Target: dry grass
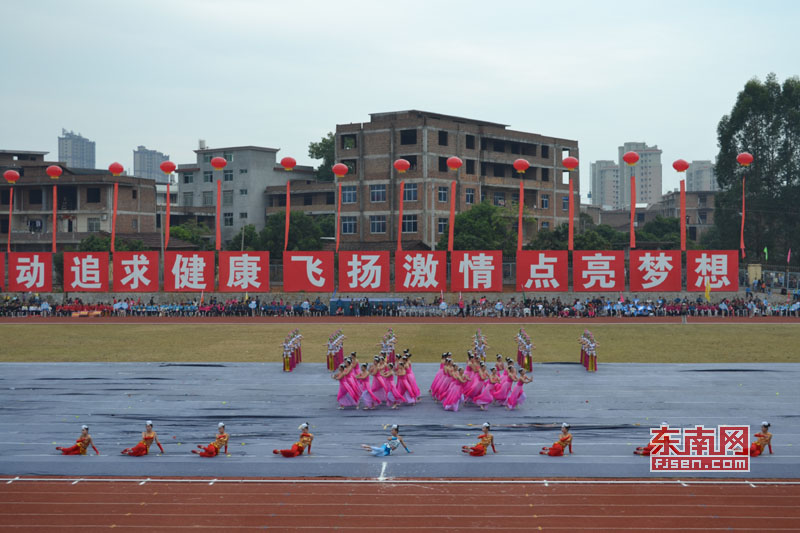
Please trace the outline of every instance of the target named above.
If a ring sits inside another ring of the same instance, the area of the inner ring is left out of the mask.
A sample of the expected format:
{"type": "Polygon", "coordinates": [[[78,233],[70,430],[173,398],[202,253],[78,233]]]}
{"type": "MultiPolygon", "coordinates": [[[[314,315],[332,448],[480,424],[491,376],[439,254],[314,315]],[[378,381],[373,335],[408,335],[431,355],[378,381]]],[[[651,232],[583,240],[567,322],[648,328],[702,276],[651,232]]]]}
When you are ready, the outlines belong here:
{"type": "MultiPolygon", "coordinates": [[[[279,361],[280,343],[291,326],[285,324],[227,325],[209,323],[200,325],[168,324],[161,325],[113,324],[48,325],[42,324],[0,325],[0,362],[80,362],[219,361],[254,362],[279,361]]],[[[600,345],[598,350],[600,362],[726,363],[731,362],[800,362],[800,328],[794,325],[735,324],[725,325],[712,324],[678,325],[598,324],[591,327],[600,345]]],[[[474,325],[400,324],[394,328],[401,349],[411,348],[417,362],[438,362],[441,352],[451,351],[462,361],[475,329],[474,325]]],[[[527,329],[537,347],[533,357],[536,362],[574,361],[578,359],[578,339],[584,326],[565,324],[528,325],[527,329]]],[[[346,337],[345,350],[371,356],[387,326],[375,324],[343,324],[346,337]]],[[[297,324],[304,336],[304,361],[323,363],[327,336],[338,326],[301,323],[297,324]]],[[[515,357],[516,346],[513,340],[518,326],[493,323],[481,327],[490,344],[488,354],[501,353],[515,357]]]]}

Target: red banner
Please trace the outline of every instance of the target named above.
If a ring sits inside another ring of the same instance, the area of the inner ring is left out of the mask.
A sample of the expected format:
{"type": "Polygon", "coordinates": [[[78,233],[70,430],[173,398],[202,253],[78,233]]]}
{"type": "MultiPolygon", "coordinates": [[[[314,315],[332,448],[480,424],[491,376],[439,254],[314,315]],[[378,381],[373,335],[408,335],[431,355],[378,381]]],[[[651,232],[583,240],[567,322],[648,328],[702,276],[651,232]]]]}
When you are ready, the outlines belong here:
{"type": "Polygon", "coordinates": [[[0,251],[0,291],[5,291],[5,254],[0,251]]]}
{"type": "Polygon", "coordinates": [[[284,292],[297,292],[301,291],[314,292],[332,292],[334,288],[334,253],[323,251],[309,251],[305,252],[284,252],[283,257],[284,292]]]}
{"type": "Polygon", "coordinates": [[[447,255],[446,251],[406,251],[395,255],[395,292],[440,292],[446,290],[446,275],[447,255]]]}
{"type": "Polygon", "coordinates": [[[680,233],[681,251],[686,251],[686,223],[687,225],[686,216],[686,199],[685,180],[680,180],[680,233]]]}
{"type": "Polygon", "coordinates": [[[13,292],[52,292],[52,253],[39,252],[35,253],[9,253],[8,291],[13,292]]]}
{"type": "MultiPolygon", "coordinates": [[[[402,249],[402,230],[403,218],[404,196],[404,181],[400,181],[399,206],[399,210],[397,240],[397,247],[396,249],[399,253],[402,249]]],[[[340,289],[342,286],[340,282],[340,289]]],[[[341,273],[340,276],[341,279],[341,273]]]]}
{"type": "Polygon", "coordinates": [[[170,184],[168,181],[166,192],[166,206],[165,221],[162,221],[162,224],[166,223],[165,230],[164,249],[166,250],[168,247],[170,236],[170,213],[171,209],[170,192],[170,184]]]}
{"type": "Polygon", "coordinates": [[[451,291],[478,292],[502,292],[502,251],[453,251],[451,255],[451,291]]]}
{"type": "Polygon", "coordinates": [[[168,292],[191,292],[214,291],[215,282],[215,253],[211,251],[189,252],[166,251],[164,265],[164,290],[168,292]]]}
{"type": "Polygon", "coordinates": [[[625,272],[624,251],[573,251],[573,290],[577,292],[619,292],[624,290],[625,286],[624,272],[625,272]]]}
{"type": "Polygon", "coordinates": [[[336,227],[336,232],[335,249],[338,254],[339,248],[341,227],[341,192],[342,186],[340,182],[338,185],[337,204],[336,227]]]}
{"type": "Polygon", "coordinates": [[[636,247],[635,220],[636,202],[636,192],[635,177],[633,174],[630,181],[630,248],[633,249],[636,247]]]}
{"type": "Polygon", "coordinates": [[[338,253],[339,269],[339,292],[390,292],[390,255],[389,251],[365,252],[343,252],[338,253]]]}
{"type": "Polygon", "coordinates": [[[220,292],[269,292],[269,252],[255,252],[221,251],[219,255],[219,280],[218,287],[220,292]]]}
{"type": "Polygon", "coordinates": [[[687,255],[687,291],[700,292],[705,292],[707,282],[711,292],[734,292],[739,290],[738,278],[739,264],[736,250],[724,251],[710,251],[688,250],[687,255]]]}
{"type": "Polygon", "coordinates": [[[221,226],[222,222],[221,217],[221,187],[222,183],[219,179],[217,182],[216,205],[216,222],[215,249],[219,252],[221,249],[221,226]]]}
{"type": "Polygon", "coordinates": [[[118,182],[115,182],[113,190],[113,203],[112,222],[112,226],[110,247],[111,253],[115,252],[116,223],[117,214],[118,196],[118,182]]]}
{"type": "Polygon", "coordinates": [[[288,250],[288,244],[290,225],[290,211],[291,207],[290,186],[290,181],[287,181],[286,186],[286,197],[285,201],[286,205],[285,218],[285,241],[284,250],[288,250]]]}
{"type": "Polygon", "coordinates": [[[677,250],[658,251],[654,250],[630,250],[629,278],[630,292],[679,292],[681,288],[681,252],[677,250]]]}
{"type": "Polygon", "coordinates": [[[517,253],[516,264],[517,275],[516,280],[516,291],[521,292],[559,292],[568,291],[568,251],[539,251],[525,250],[517,253]]]}
{"type": "Polygon", "coordinates": [[[108,292],[109,252],[64,252],[63,257],[63,292],[108,292]]]}
{"type": "Polygon", "coordinates": [[[113,253],[113,292],[155,292],[159,290],[159,281],[158,277],[159,265],[159,252],[139,252],[121,251],[113,253]]]}
{"type": "Polygon", "coordinates": [[[454,227],[455,223],[454,220],[455,216],[456,196],[456,181],[452,181],[450,191],[450,211],[449,215],[448,236],[448,251],[453,252],[454,234],[454,227]]]}

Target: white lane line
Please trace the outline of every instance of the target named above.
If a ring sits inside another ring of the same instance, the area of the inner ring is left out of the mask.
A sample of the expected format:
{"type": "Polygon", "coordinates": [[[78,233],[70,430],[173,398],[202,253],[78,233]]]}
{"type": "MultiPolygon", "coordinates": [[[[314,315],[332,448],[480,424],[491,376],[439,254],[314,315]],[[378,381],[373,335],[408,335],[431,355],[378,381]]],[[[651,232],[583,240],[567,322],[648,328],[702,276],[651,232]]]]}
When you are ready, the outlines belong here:
{"type": "Polygon", "coordinates": [[[72,484],[72,485],[76,485],[77,484],[81,481],[82,481],[82,478],[78,478],[80,479],[76,479],[72,484]]]}
{"type": "Polygon", "coordinates": [[[684,487],[688,487],[689,485],[680,480],[677,480],[677,482],[681,484],[684,487]]]}
{"type": "Polygon", "coordinates": [[[214,483],[218,481],[216,478],[212,480],[207,484],[210,486],[214,485],[214,483]]]}
{"type": "Polygon", "coordinates": [[[387,462],[382,462],[382,466],[380,474],[377,480],[382,482],[386,480],[385,473],[387,466],[387,462]]]}
{"type": "Polygon", "coordinates": [[[150,478],[148,478],[144,480],[139,483],[140,486],[145,485],[149,480],[150,482],[150,478]]]}
{"type": "Polygon", "coordinates": [[[14,478],[7,481],[6,484],[10,484],[17,480],[18,480],[21,478],[18,476],[14,478]]]}

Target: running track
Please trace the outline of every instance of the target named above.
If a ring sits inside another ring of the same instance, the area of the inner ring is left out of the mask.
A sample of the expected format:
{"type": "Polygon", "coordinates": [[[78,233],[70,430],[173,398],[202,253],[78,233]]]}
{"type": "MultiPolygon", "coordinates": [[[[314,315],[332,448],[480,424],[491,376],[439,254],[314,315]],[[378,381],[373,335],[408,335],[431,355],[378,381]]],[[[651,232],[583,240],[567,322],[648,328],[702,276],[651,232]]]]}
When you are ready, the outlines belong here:
{"type": "Polygon", "coordinates": [[[55,481],[3,481],[0,487],[0,525],[4,531],[56,532],[103,529],[162,531],[237,531],[256,530],[301,531],[310,530],[418,532],[425,531],[750,531],[800,531],[800,483],[753,482],[635,481],[624,483],[595,480],[458,482],[417,480],[213,480],[185,479],[179,480],[79,481],[66,479],[55,481]]]}

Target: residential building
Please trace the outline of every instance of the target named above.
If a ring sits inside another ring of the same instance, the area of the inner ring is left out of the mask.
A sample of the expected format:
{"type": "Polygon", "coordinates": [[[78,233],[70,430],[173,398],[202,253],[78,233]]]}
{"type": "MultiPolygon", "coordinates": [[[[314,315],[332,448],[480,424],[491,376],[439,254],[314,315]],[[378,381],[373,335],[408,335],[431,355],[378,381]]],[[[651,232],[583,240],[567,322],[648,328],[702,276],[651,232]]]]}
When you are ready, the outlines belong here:
{"type": "Polygon", "coordinates": [[[62,128],[62,136],[58,138],[58,160],[63,163],[66,167],[92,169],[96,168],[95,157],[95,142],[73,132],[62,128]]]}
{"type": "MultiPolygon", "coordinates": [[[[686,191],[686,212],[687,238],[696,241],[714,225],[715,191],[686,191]]],[[[649,208],[648,211],[664,217],[671,217],[676,218],[680,217],[680,194],[677,190],[665,194],[659,202],[649,208]]]]}
{"type": "MultiPolygon", "coordinates": [[[[313,167],[297,165],[291,173],[291,180],[290,190],[292,211],[301,211],[312,217],[335,215],[336,211],[336,185],[331,181],[320,181],[315,178],[313,167]]],[[[286,186],[268,186],[265,192],[267,199],[267,216],[286,209],[286,186]]],[[[275,171],[282,172],[282,167],[278,166],[275,171]]]]}
{"type": "Polygon", "coordinates": [[[168,177],[160,169],[160,164],[165,161],[169,160],[169,156],[158,151],[148,149],[144,146],[140,145],[133,152],[133,159],[134,167],[133,175],[140,177],[154,180],[159,183],[167,183],[168,177]]]}
{"type": "MultiPolygon", "coordinates": [[[[522,175],[525,208],[538,222],[524,229],[524,240],[529,240],[539,228],[552,228],[568,221],[568,182],[561,160],[569,155],[579,157],[577,141],[512,130],[503,124],[415,110],[371,114],[369,122],[336,125],[336,159],[349,166],[350,172],[340,181],[342,188],[341,243],[346,248],[355,246],[386,247],[396,242],[398,229],[399,183],[405,181],[402,235],[405,248],[435,248],[441,236],[448,231],[451,181],[456,181],[456,212],[462,212],[485,200],[502,207],[511,207],[519,202],[520,175],[513,168],[514,159],[525,158],[532,166],[522,175]],[[410,169],[402,175],[393,168],[393,161],[402,157],[411,163],[410,169]],[[456,172],[448,169],[447,158],[458,155],[464,165],[456,172]]],[[[579,205],[579,174],[574,172],[575,206],[579,205]]],[[[516,218],[516,209],[510,209],[507,214],[516,218]]]]}
{"type": "Polygon", "coordinates": [[[615,161],[605,160],[600,160],[591,163],[591,204],[597,206],[611,208],[621,208],[619,172],[619,166],[615,161]]]}
{"type": "Polygon", "coordinates": [[[719,189],[712,162],[708,160],[701,160],[699,161],[692,161],[686,172],[686,191],[718,191],[719,189]]]}
{"type": "Polygon", "coordinates": [[[643,142],[627,142],[622,146],[618,147],[618,155],[620,202],[615,208],[630,208],[630,178],[635,175],[636,181],[636,204],[652,204],[660,200],[662,193],[662,170],[661,157],[662,151],[656,146],[648,146],[643,142]],[[623,155],[630,151],[638,152],[640,159],[636,165],[630,166],[623,161],[623,155]]]}

